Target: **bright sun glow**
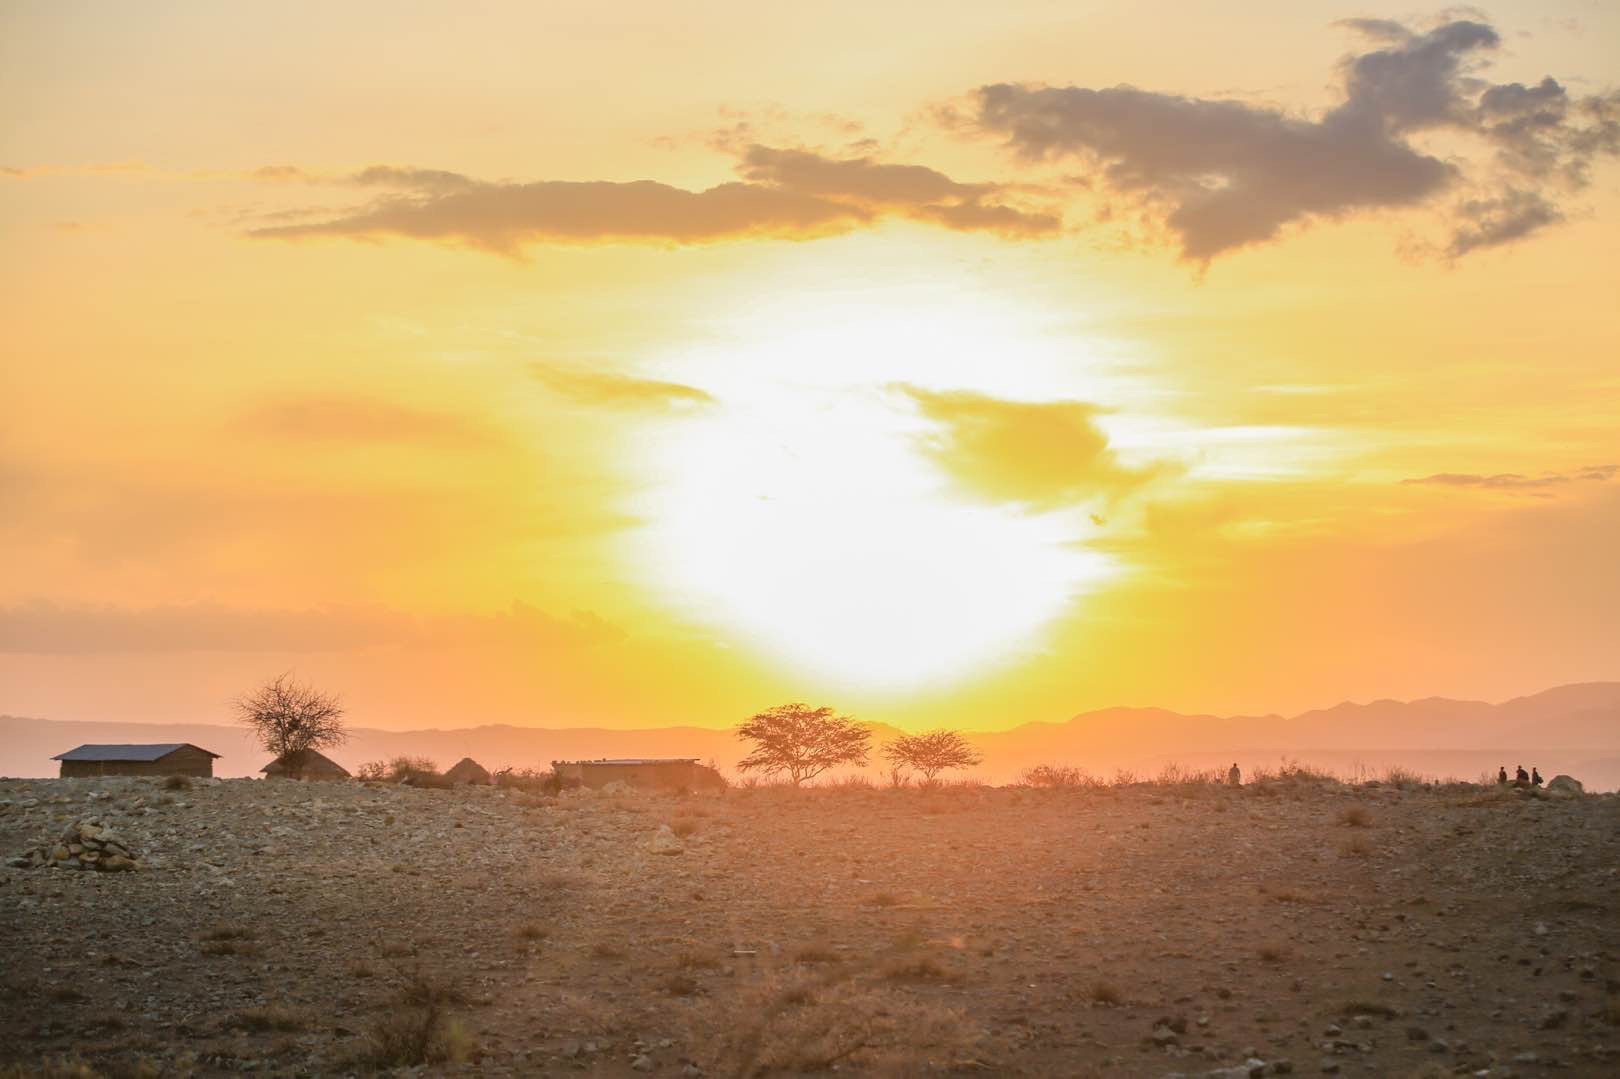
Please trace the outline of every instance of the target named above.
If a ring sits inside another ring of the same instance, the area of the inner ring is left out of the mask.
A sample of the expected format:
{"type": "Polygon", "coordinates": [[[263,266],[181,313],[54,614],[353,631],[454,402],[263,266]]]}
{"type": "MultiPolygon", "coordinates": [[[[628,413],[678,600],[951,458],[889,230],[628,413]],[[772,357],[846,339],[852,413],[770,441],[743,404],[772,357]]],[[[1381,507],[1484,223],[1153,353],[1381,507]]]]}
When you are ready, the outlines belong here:
{"type": "MultiPolygon", "coordinates": [[[[1087,531],[1074,514],[975,501],[955,490],[920,442],[932,430],[892,383],[873,380],[871,370],[930,388],[979,388],[985,382],[987,356],[1001,359],[987,372],[1000,393],[1051,380],[1062,359],[1025,327],[971,308],[940,306],[926,311],[856,301],[820,305],[812,317],[773,320],[773,331],[749,324],[738,342],[684,355],[666,370],[715,392],[717,405],[655,428],[643,450],[642,470],[658,478],[634,509],[648,524],[636,535],[635,563],[645,568],[656,591],[694,617],[829,684],[895,691],[966,677],[1039,644],[1040,632],[1082,592],[1114,571],[1110,558],[1077,542],[1087,531]]],[[[1085,372],[1070,354],[1071,379],[1085,372]]]]}

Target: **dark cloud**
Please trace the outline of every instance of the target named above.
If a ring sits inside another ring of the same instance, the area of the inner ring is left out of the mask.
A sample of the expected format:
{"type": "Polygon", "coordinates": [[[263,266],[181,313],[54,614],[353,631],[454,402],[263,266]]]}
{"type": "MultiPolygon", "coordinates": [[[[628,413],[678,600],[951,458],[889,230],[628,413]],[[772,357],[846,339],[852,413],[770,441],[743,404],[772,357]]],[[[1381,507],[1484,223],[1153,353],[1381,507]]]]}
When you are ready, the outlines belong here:
{"type": "Polygon", "coordinates": [[[482,448],[502,441],[498,433],[478,419],[449,412],[420,409],[371,398],[309,395],[256,406],[238,421],[242,429],[272,437],[333,442],[387,442],[455,448],[482,448]]]}
{"type": "Polygon", "coordinates": [[[536,363],[530,365],[530,372],[550,390],[581,403],[607,407],[666,410],[687,406],[701,406],[714,403],[714,397],[699,388],[677,383],[643,379],[607,372],[600,372],[536,363]]]}
{"type": "Polygon", "coordinates": [[[1061,225],[1056,215],[1008,206],[996,185],[962,184],[926,167],[883,164],[868,157],[831,158],[806,150],[785,150],[753,145],[743,149],[738,167],[743,179],[696,192],[653,181],[616,182],[594,181],[485,182],[447,171],[377,165],[342,178],[345,183],[396,189],[367,205],[319,220],[260,226],[248,234],[263,238],[400,236],[462,244],[510,256],[535,242],[628,242],[694,244],[744,238],[808,238],[848,231],[894,215],[959,230],[1026,236],[1054,233],[1061,225]]]}
{"type": "Polygon", "coordinates": [[[1372,210],[1420,205],[1461,184],[1494,189],[1461,206],[1452,254],[1514,240],[1562,218],[1545,186],[1580,187],[1594,158],[1620,152],[1620,94],[1574,99],[1552,78],[1533,86],[1487,83],[1475,74],[1501,42],[1494,28],[1483,22],[1459,18],[1421,34],[1396,21],[1360,19],[1344,23],[1379,46],[1341,62],[1342,103],[1315,119],[1242,102],[1193,98],[1122,86],[1100,89],[999,84],[977,90],[977,124],[1029,160],[1079,159],[1113,190],[1152,206],[1179,241],[1184,257],[1201,263],[1233,249],[1274,239],[1285,226],[1372,210]],[[1434,130],[1465,133],[1494,150],[1494,174],[1434,157],[1411,140],[1434,130]]]}
{"type": "Polygon", "coordinates": [[[1582,482],[1605,482],[1620,474],[1620,465],[1608,464],[1558,472],[1545,472],[1535,476],[1512,473],[1484,474],[1456,473],[1440,473],[1401,481],[1409,485],[1427,485],[1532,492],[1547,492],[1582,482]]]}
{"type": "Polygon", "coordinates": [[[1512,188],[1495,197],[1463,201],[1455,209],[1452,236],[1447,252],[1453,257],[1459,257],[1477,249],[1511,243],[1546,225],[1563,220],[1563,214],[1556,206],[1536,191],[1512,188]]]}
{"type": "Polygon", "coordinates": [[[1154,478],[1159,468],[1134,469],[1121,465],[1095,420],[1102,409],[1081,401],[1017,402],[966,391],[936,392],[902,384],[896,388],[914,402],[923,416],[939,425],[937,433],[928,437],[926,447],[943,469],[965,490],[984,499],[1046,507],[1096,498],[1115,499],[1154,478]]]}

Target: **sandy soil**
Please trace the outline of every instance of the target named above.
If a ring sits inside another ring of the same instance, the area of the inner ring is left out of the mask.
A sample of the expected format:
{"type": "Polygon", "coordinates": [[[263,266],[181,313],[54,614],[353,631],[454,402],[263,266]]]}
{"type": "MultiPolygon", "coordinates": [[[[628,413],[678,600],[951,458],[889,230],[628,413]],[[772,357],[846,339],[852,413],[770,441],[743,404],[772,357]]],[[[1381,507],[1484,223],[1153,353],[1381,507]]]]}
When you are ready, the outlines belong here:
{"type": "Polygon", "coordinates": [[[360,1073],[426,1054],[429,1072],[709,1075],[804,1071],[1074,1075],[1261,1074],[1620,1074],[1620,797],[1543,800],[1467,786],[1405,790],[1309,782],[1223,787],[1147,785],[1098,790],[736,790],[710,797],[631,793],[566,795],[231,780],[171,791],[150,780],[0,781],[0,857],[18,854],[85,818],[109,821],[145,858],[125,874],[0,868],[0,1063],[32,1069],[68,1054],[106,1074],[360,1073]],[[401,1025],[424,1039],[401,1050],[401,1025]]]}

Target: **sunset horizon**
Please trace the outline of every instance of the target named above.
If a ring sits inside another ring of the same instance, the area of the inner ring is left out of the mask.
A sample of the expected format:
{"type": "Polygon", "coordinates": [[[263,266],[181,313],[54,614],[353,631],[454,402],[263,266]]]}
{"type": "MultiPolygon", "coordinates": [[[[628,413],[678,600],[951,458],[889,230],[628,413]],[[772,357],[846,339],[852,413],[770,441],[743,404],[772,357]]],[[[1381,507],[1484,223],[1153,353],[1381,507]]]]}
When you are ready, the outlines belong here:
{"type": "MultiPolygon", "coordinates": [[[[262,679],[289,669],[344,697],[355,721],[390,727],[473,722],[728,726],[780,700],[815,700],[907,730],[1008,727],[1126,702],[1225,713],[1291,713],[1344,700],[1446,696],[1495,700],[1620,675],[1620,438],[1614,281],[1620,272],[1620,115],[1612,13],[1504,4],[1471,14],[1394,19],[1262,3],[1228,16],[1178,10],[1172,45],[1144,10],[1023,8],[930,29],[930,48],[909,57],[835,49],[819,21],[778,39],[773,15],[722,3],[676,23],[496,7],[450,21],[392,13],[387,57],[366,54],[367,5],[345,5],[311,42],[294,11],[81,12],[18,4],[6,14],[9,120],[0,161],[6,235],[5,567],[0,593],[0,711],[53,718],[198,722],[262,679]],[[564,93],[598,69],[620,82],[599,98],[564,93]],[[526,64],[523,31],[571,46],[526,64]],[[820,47],[838,63],[792,61],[820,47]]],[[[876,41],[910,17],[897,7],[862,14],[876,41]]]]}
{"type": "Polygon", "coordinates": [[[551,0],[84,3],[12,0],[0,6],[0,1056],[0,1079],[211,1079],[228,1076],[986,1076],[1253,1079],[1297,1075],[1613,1076],[1620,1048],[1620,5],[1574,0],[1421,7],[1160,0],[619,4],[551,0]]]}

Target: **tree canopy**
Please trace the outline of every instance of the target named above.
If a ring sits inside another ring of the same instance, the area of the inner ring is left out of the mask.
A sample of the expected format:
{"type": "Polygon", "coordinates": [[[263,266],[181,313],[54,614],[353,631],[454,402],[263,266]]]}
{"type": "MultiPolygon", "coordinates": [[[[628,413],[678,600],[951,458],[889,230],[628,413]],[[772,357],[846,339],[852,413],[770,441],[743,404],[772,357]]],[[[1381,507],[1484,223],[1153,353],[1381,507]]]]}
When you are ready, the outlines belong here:
{"type": "Polygon", "coordinates": [[[785,773],[795,786],[833,767],[844,764],[865,765],[868,756],[871,732],[825,706],[813,708],[803,703],[796,702],[778,706],[756,714],[737,728],[738,738],[754,742],[754,748],[738,765],[739,772],[758,771],[768,775],[785,773]]]}
{"type": "Polygon", "coordinates": [[[337,697],[295,680],[290,674],[284,673],[232,703],[239,721],[253,730],[263,748],[277,757],[307,749],[317,749],[340,744],[348,737],[342,718],[345,713],[337,697]]]}
{"type": "Polygon", "coordinates": [[[888,744],[883,751],[884,756],[897,767],[908,767],[922,774],[926,781],[931,783],[940,771],[974,766],[982,762],[982,756],[955,731],[941,729],[927,733],[901,736],[888,744]]]}

